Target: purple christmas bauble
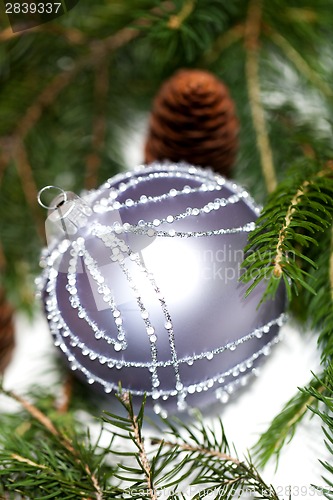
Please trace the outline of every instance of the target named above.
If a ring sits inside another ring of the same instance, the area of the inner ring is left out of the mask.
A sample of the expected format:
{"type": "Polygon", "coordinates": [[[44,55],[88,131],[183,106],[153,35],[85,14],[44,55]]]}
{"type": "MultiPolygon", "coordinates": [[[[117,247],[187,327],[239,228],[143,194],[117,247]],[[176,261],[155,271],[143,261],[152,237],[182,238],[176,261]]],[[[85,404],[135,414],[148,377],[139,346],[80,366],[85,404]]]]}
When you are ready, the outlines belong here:
{"type": "Polygon", "coordinates": [[[38,281],[53,339],[72,368],[80,376],[108,393],[118,390],[119,384],[135,396],[147,395],[147,400],[158,414],[166,409],[181,410],[189,406],[203,407],[217,398],[224,402],[236,388],[245,384],[249,376],[278,340],[278,331],[284,321],[285,291],[282,284],[275,299],[258,306],[266,284],[261,284],[245,299],[246,286],[239,281],[244,248],[260,210],[243,188],[210,171],[183,164],[155,164],[113,177],[96,190],[83,195],[83,201],[88,209],[83,223],[75,224],[75,215],[64,212],[62,224],[65,229],[68,221],[74,226],[74,230],[58,235],[43,253],[42,262],[45,270],[38,281]]]}

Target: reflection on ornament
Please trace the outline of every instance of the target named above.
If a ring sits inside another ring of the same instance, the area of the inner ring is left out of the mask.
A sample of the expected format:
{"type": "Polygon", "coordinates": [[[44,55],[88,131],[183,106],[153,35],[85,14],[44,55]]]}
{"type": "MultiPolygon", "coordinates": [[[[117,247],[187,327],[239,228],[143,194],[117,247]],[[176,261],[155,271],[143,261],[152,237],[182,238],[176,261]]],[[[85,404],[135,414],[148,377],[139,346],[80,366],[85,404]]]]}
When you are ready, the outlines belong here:
{"type": "Polygon", "coordinates": [[[164,414],[166,408],[183,410],[189,405],[202,407],[217,398],[224,403],[234,391],[246,383],[261,359],[269,354],[271,348],[279,339],[278,330],[285,320],[284,308],[285,294],[282,286],[275,299],[256,309],[264,289],[262,284],[245,300],[245,286],[239,283],[244,246],[260,210],[243,188],[209,171],[183,164],[156,164],[114,177],[84,197],[84,203],[91,208],[91,214],[71,238],[65,233],[42,254],[44,271],[38,281],[39,292],[43,298],[48,321],[56,343],[73,369],[91,384],[95,383],[107,393],[117,390],[119,382],[136,397],[146,393],[156,412],[164,414]]]}
{"type": "MultiPolygon", "coordinates": [[[[173,241],[169,239],[155,238],[152,244],[143,249],[140,256],[142,264],[151,272],[159,286],[163,291],[166,301],[170,307],[172,303],[183,301],[184,304],[190,302],[192,295],[200,284],[200,270],[197,265],[197,256],[188,249],[188,245],[182,240],[173,241]],[[177,276],[177,287],[170,277],[170,276],[177,276]]],[[[144,274],[137,268],[133,273],[133,279],[139,289],[143,291],[145,297],[147,302],[151,303],[153,297],[148,298],[148,294],[152,295],[153,291],[146,286],[144,274]]]]}

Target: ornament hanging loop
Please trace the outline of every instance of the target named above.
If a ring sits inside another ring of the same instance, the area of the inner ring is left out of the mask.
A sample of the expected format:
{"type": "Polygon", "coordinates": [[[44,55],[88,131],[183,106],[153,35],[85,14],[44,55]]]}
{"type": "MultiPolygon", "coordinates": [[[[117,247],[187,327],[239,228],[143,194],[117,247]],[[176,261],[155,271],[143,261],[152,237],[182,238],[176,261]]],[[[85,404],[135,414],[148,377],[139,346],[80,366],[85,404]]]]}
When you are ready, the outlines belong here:
{"type": "Polygon", "coordinates": [[[38,197],[37,197],[39,205],[46,209],[51,211],[55,210],[65,202],[67,201],[67,192],[65,191],[61,188],[56,186],[50,185],[43,187],[38,193],[38,197]],[[42,195],[47,191],[52,189],[56,190],[61,192],[60,193],[53,201],[53,205],[46,205],[42,200],[42,195]],[[56,200],[60,197],[62,197],[62,200],[56,200]]]}
{"type": "Polygon", "coordinates": [[[64,237],[69,238],[74,235],[75,235],[79,228],[81,228],[86,225],[88,216],[92,215],[92,210],[86,201],[85,201],[74,193],[69,191],[65,191],[61,188],[50,185],[41,189],[38,194],[38,201],[40,205],[48,210],[48,216],[45,222],[45,227],[47,240],[50,244],[55,238],[60,238],[64,237]],[[53,189],[54,189],[60,192],[52,201],[50,205],[46,205],[42,200],[42,195],[46,193],[44,192],[53,189]]]}

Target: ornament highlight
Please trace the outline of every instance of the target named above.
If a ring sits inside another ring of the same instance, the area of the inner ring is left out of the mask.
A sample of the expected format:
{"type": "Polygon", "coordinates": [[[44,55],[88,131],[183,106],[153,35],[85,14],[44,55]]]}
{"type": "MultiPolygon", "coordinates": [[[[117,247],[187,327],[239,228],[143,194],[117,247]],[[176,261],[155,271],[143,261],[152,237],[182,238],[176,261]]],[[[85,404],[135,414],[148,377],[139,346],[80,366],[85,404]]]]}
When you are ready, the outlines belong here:
{"type": "Polygon", "coordinates": [[[85,220],[79,225],[71,219],[78,229],[71,235],[65,232],[53,239],[42,254],[41,263],[44,270],[37,283],[54,340],[73,371],[90,384],[95,384],[107,393],[118,390],[118,385],[135,396],[146,394],[156,413],[164,414],[166,410],[183,410],[189,406],[203,407],[216,399],[225,402],[236,389],[244,385],[259,363],[279,340],[279,329],[286,319],[284,312],[285,293],[282,285],[275,299],[257,307],[264,290],[263,283],[245,300],[245,286],[239,282],[244,248],[260,209],[243,188],[210,171],[184,164],[155,164],[114,176],[97,189],[86,194],[77,203],[84,208],[85,220]]]}

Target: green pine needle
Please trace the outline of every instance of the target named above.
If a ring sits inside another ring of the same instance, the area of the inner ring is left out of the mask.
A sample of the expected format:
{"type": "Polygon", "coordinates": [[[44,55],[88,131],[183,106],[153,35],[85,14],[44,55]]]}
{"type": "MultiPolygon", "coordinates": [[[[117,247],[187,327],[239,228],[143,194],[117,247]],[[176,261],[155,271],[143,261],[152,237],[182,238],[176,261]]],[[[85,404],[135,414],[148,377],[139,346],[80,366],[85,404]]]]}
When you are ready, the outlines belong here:
{"type": "Polygon", "coordinates": [[[144,427],[144,400],[136,414],[131,395],[127,393],[119,393],[119,399],[127,415],[104,412],[100,436],[94,442],[85,427],[69,409],[72,420],[71,427],[63,428],[35,405],[14,393],[2,390],[4,394],[22,404],[23,412],[2,416],[2,424],[0,428],[0,492],[10,498],[32,498],[36,499],[61,498],[75,499],[90,498],[98,500],[113,498],[131,498],[155,500],[162,491],[167,498],[182,499],[188,491],[193,499],[200,498],[212,491],[218,498],[230,499],[243,492],[251,493],[254,498],[268,498],[279,500],[275,490],[263,480],[250,457],[246,457],[242,461],[236,454],[232,454],[221,421],[217,422],[217,427],[210,427],[198,416],[188,424],[177,418],[171,420],[161,419],[160,424],[153,423],[160,434],[146,442],[144,427]],[[112,436],[109,445],[100,447],[102,433],[110,431],[112,436]],[[112,466],[107,462],[114,451],[120,461],[112,466]],[[114,436],[121,437],[120,443],[114,443],[114,436]],[[118,451],[125,446],[129,449],[125,452],[118,451]],[[118,435],[118,429],[122,429],[122,433],[118,435]]]}
{"type": "MultiPolygon", "coordinates": [[[[316,266],[314,259],[308,256],[309,251],[318,246],[318,237],[332,224],[333,202],[333,176],[328,168],[310,160],[302,160],[293,166],[284,181],[280,183],[276,191],[270,196],[264,209],[256,223],[256,228],[250,236],[243,265],[245,271],[241,278],[243,282],[250,283],[247,295],[262,281],[266,280],[266,288],[262,301],[275,295],[281,281],[284,281],[289,299],[303,288],[314,294],[315,290],[311,284],[309,271],[316,266]]],[[[321,253],[322,249],[317,248],[317,252],[321,253]]]]}

